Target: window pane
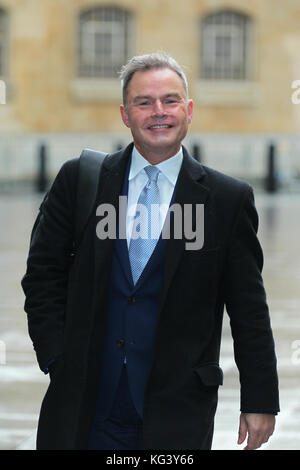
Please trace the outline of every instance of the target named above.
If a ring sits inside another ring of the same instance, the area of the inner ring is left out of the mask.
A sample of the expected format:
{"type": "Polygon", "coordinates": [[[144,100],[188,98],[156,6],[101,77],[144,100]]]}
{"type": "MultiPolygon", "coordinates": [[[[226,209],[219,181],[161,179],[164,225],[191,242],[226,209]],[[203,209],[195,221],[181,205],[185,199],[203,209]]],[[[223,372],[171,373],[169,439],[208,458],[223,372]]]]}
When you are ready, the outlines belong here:
{"type": "Polygon", "coordinates": [[[130,15],[122,9],[107,7],[101,7],[84,12],[80,17],[79,58],[79,75],[86,77],[116,77],[121,67],[126,61],[129,55],[130,15]]]}
{"type": "Polygon", "coordinates": [[[249,19],[245,16],[235,12],[229,11],[223,11],[207,16],[202,22],[202,59],[201,76],[205,79],[230,80],[235,79],[242,80],[247,79],[247,55],[250,44],[250,39],[248,35],[249,28],[248,27],[249,19]]]}

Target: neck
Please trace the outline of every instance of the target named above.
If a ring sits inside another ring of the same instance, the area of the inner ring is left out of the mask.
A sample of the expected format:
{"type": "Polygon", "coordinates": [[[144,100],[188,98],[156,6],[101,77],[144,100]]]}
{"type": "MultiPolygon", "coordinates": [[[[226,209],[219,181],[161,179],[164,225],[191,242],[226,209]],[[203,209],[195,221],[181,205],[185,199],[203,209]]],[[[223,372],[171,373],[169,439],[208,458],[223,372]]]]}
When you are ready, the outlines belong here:
{"type": "Polygon", "coordinates": [[[158,148],[154,150],[152,149],[148,149],[142,148],[139,146],[135,144],[135,146],[138,151],[150,164],[155,165],[160,163],[176,155],[179,151],[181,147],[180,143],[179,146],[175,148],[173,147],[167,150],[168,149],[160,149],[158,148]]]}

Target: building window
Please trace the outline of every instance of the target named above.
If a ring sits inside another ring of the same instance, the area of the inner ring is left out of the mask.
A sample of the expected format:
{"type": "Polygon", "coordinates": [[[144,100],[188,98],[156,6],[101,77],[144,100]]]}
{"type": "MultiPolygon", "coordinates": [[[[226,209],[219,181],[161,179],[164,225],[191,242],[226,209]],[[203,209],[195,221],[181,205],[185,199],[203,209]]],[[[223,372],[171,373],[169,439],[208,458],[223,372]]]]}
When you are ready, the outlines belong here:
{"type": "Polygon", "coordinates": [[[246,80],[250,79],[251,71],[250,57],[252,45],[251,42],[251,21],[248,16],[233,11],[223,10],[206,16],[201,22],[201,79],[208,80],[246,80]]]}
{"type": "Polygon", "coordinates": [[[8,48],[7,39],[7,16],[6,12],[2,9],[0,7],[0,78],[2,75],[2,77],[7,75],[7,46],[8,48]]]}
{"type": "Polygon", "coordinates": [[[123,9],[115,7],[104,6],[86,10],[80,14],[79,41],[79,77],[98,78],[116,78],[121,67],[128,59],[130,53],[131,31],[131,14],[123,9]]]}

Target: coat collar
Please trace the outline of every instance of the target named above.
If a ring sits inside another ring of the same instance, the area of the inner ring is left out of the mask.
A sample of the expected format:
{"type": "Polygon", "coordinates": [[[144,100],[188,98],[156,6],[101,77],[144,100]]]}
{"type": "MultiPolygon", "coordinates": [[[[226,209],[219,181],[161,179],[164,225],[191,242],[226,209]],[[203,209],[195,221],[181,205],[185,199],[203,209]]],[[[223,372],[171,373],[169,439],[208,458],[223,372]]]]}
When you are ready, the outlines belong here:
{"type": "MultiPolygon", "coordinates": [[[[113,174],[121,175],[121,179],[126,171],[126,166],[131,155],[133,147],[133,142],[124,149],[122,149],[114,153],[107,155],[103,162],[103,173],[110,172],[113,174]]],[[[122,184],[123,179],[120,183],[122,184]]]]}
{"type": "MultiPolygon", "coordinates": [[[[127,164],[132,152],[134,144],[130,143],[126,148],[114,153],[108,155],[105,159],[103,163],[103,171],[111,171],[114,173],[124,175],[126,168],[126,164],[127,164]]],[[[193,180],[200,181],[206,174],[204,167],[192,157],[190,155],[186,148],[182,145],[183,151],[183,158],[182,169],[185,174],[193,180]]]]}

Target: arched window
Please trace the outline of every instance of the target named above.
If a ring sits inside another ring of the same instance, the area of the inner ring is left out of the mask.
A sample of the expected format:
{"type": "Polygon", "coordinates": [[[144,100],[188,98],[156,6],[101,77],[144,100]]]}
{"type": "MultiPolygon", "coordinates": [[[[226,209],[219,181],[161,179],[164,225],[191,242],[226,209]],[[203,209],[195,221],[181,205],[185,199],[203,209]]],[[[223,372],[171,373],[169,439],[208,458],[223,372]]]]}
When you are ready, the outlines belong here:
{"type": "Polygon", "coordinates": [[[131,32],[131,14],[125,10],[117,7],[106,6],[102,6],[86,10],[80,14],[79,24],[79,68],[78,72],[80,77],[107,78],[116,78],[121,66],[127,61],[130,54],[131,32]]]}
{"type": "Polygon", "coordinates": [[[7,15],[5,11],[1,7],[0,10],[0,77],[7,75],[7,50],[8,46],[7,41],[8,41],[7,34],[7,15]]]}
{"type": "Polygon", "coordinates": [[[208,15],[201,20],[201,79],[208,80],[246,80],[251,78],[251,63],[250,59],[252,46],[251,33],[251,21],[249,17],[241,13],[229,10],[223,10],[208,15]]]}

